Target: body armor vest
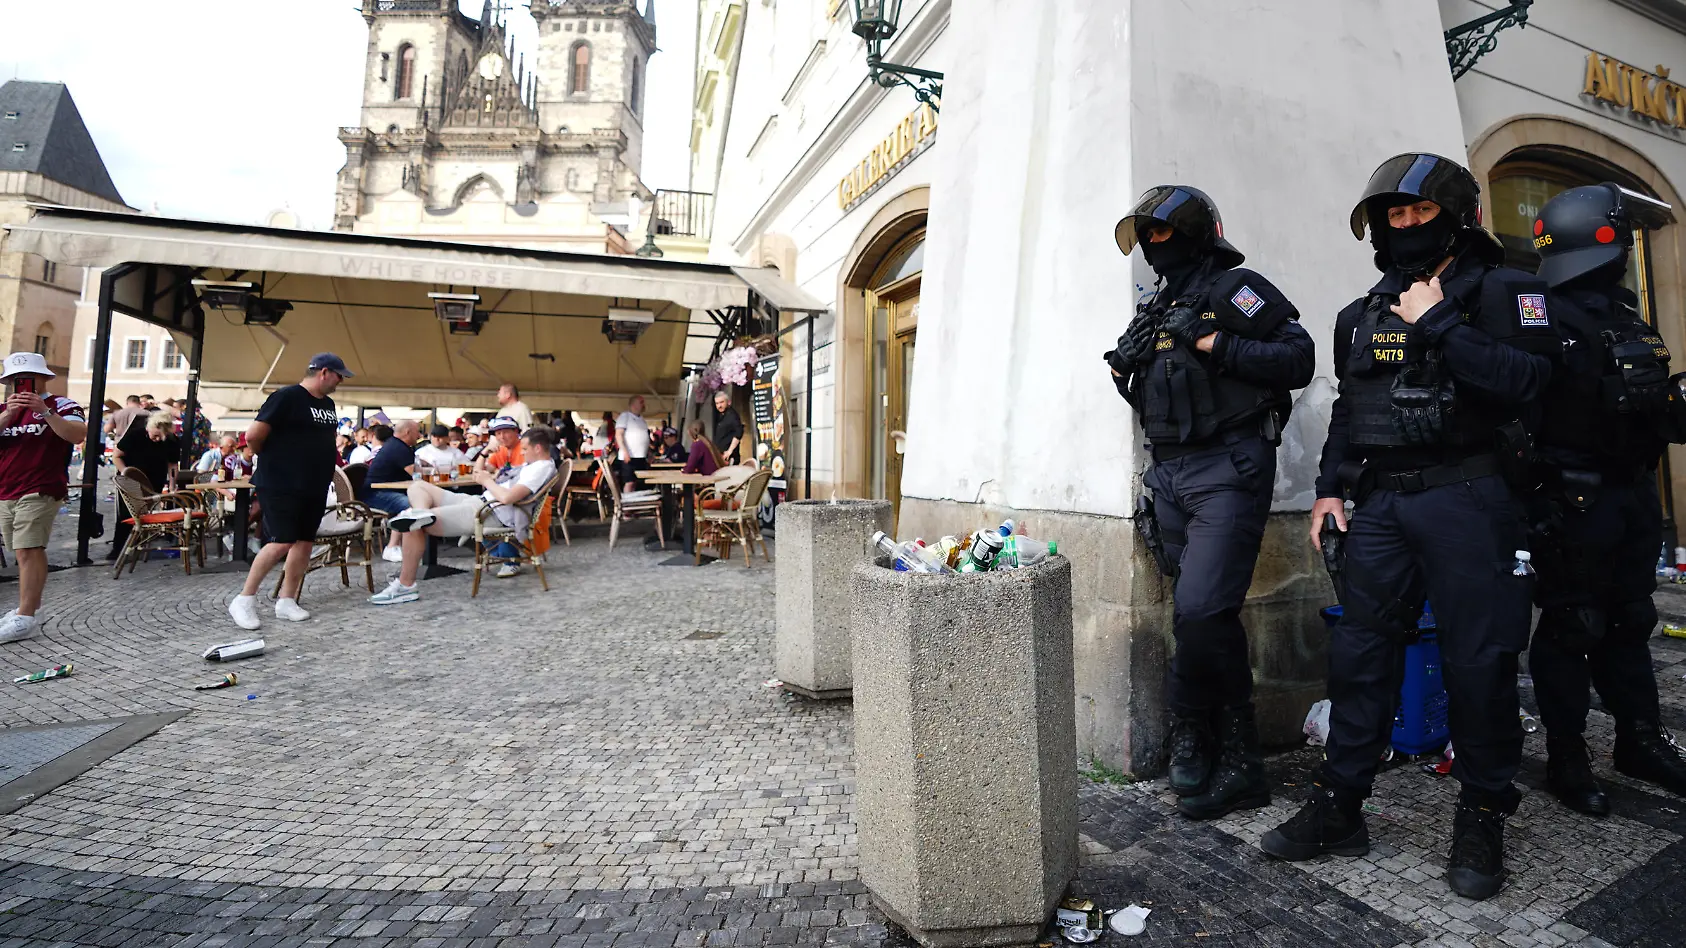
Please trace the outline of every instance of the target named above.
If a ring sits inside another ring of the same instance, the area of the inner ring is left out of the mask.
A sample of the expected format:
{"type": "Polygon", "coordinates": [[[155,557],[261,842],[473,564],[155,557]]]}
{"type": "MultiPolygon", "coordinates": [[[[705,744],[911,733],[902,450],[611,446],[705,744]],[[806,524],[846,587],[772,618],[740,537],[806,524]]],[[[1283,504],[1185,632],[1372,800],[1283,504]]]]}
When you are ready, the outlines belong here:
{"type": "MultiPolygon", "coordinates": [[[[1269,389],[1218,373],[1205,356],[1176,343],[1168,334],[1161,332],[1155,338],[1155,357],[1145,370],[1142,382],[1143,406],[1141,417],[1146,437],[1156,445],[1188,444],[1199,443],[1243,423],[1262,417],[1280,398],[1269,389]]],[[[1203,313],[1210,308],[1207,297],[1214,282],[1223,276],[1223,271],[1200,280],[1168,306],[1190,306],[1203,313]]],[[[1206,313],[1206,318],[1218,318],[1212,313],[1206,313]]]]}
{"type": "Polygon", "coordinates": [[[1654,464],[1663,446],[1657,434],[1657,414],[1667,411],[1666,396],[1630,390],[1630,377],[1667,379],[1670,353],[1660,336],[1629,307],[1616,302],[1611,318],[1596,317],[1566,298],[1558,298],[1559,318],[1575,332],[1578,346],[1585,346],[1584,352],[1574,353],[1546,390],[1538,442],[1549,456],[1554,448],[1586,455],[1605,465],[1654,464]]]}

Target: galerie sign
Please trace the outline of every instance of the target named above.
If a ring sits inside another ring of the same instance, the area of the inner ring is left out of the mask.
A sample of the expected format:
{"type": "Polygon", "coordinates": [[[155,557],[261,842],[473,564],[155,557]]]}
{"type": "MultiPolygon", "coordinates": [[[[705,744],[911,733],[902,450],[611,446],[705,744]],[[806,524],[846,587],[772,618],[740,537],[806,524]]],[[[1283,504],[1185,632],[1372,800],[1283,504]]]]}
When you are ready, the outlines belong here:
{"type": "Polygon", "coordinates": [[[1659,64],[1654,73],[1649,73],[1595,52],[1588,52],[1582,94],[1619,109],[1627,109],[1631,117],[1677,128],[1686,128],[1686,88],[1669,79],[1669,69],[1659,64]]]}
{"type": "Polygon", "coordinates": [[[841,179],[838,186],[838,203],[843,210],[849,210],[874,191],[932,143],[937,130],[937,113],[929,104],[924,104],[905,118],[864,158],[841,179]]]}

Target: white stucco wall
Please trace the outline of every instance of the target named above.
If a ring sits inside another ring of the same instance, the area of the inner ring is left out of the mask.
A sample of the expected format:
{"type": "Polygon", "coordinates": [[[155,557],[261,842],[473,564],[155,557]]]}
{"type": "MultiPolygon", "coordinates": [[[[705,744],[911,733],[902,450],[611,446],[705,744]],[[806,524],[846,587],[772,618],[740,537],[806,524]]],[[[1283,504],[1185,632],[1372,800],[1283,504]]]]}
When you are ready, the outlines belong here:
{"type": "Polygon", "coordinates": [[[927,275],[902,493],[909,496],[1116,515],[1130,512],[1140,437],[1101,360],[1131,317],[1136,284],[1152,285],[1146,265],[1119,255],[1112,227],[1144,188],[1171,180],[1200,186],[1220,204],[1229,238],[1295,302],[1319,346],[1318,377],[1284,443],[1278,505],[1309,508],[1309,485],[1332,391],[1328,342],[1336,310],[1375,282],[1369,245],[1352,239],[1347,216],[1374,166],[1399,151],[1425,150],[1462,158],[1463,136],[1434,6],[1382,0],[1261,0],[1242,8],[1222,0],[1096,4],[1078,0],[974,0],[955,6],[947,41],[967,55],[954,57],[946,84],[926,262],[927,275]],[[1068,426],[1075,419],[1110,424],[1119,437],[1103,448],[1068,426]]]}

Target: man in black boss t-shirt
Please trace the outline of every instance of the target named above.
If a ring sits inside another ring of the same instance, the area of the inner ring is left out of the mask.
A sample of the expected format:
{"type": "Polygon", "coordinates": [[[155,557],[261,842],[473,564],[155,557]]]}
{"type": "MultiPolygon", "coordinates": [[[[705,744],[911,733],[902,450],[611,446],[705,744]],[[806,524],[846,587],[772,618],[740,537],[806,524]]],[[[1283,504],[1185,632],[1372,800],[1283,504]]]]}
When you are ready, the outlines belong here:
{"type": "Polygon", "coordinates": [[[254,479],[268,541],[252,562],[242,593],[230,603],[229,614],[243,630],[259,629],[255,598],[261,583],[278,562],[285,561],[283,585],[275,606],[277,618],[300,622],[310,617],[295,601],[306,573],[318,526],[324,516],[335,464],[338,417],[334,401],[329,396],[351,373],[337,354],[323,353],[312,358],[303,382],[277,390],[267,399],[248,430],[246,439],[257,451],[258,463],[254,479]]]}

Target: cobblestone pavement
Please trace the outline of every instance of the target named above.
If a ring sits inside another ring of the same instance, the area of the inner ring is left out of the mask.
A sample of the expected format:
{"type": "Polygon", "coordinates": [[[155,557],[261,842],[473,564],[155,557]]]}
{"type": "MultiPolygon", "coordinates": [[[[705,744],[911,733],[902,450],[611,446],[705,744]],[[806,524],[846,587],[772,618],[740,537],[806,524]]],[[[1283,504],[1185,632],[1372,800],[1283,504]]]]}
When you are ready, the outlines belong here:
{"type": "MultiPolygon", "coordinates": [[[[856,876],[849,704],[801,702],[764,686],[771,673],[772,568],[721,563],[698,569],[662,567],[636,531],[612,552],[599,534],[553,552],[548,595],[533,577],[488,582],[472,602],[467,574],[426,582],[421,603],[377,610],[326,573],[311,577],[304,599],[313,621],[281,624],[264,609],[268,655],[238,664],[239,688],[196,692],[224,669],[199,659],[207,645],[243,638],[223,612],[237,576],[182,576],[175,561],[152,562],[115,583],[103,569],[70,569],[51,576],[45,634],[0,650],[0,729],[184,710],[189,714],[0,821],[0,946],[518,946],[580,948],[912,944],[878,914],[856,876]],[[11,686],[11,676],[70,660],[78,670],[69,680],[11,686]]],[[[1295,809],[1316,753],[1302,750],[1272,758],[1277,805],[1206,826],[1175,817],[1162,782],[1082,787],[1083,868],[1072,889],[1112,907],[1137,902],[1155,910],[1137,943],[1157,946],[1686,945],[1686,805],[1610,773],[1608,719],[1597,712],[1591,738],[1620,815],[1598,822],[1569,813],[1542,793],[1543,737],[1530,736],[1526,802],[1511,823],[1512,881],[1498,898],[1478,905],[1451,897],[1441,880],[1454,785],[1403,765],[1378,780],[1370,857],[1289,866],[1261,856],[1256,838],[1295,809]]],[[[1654,639],[1670,724],[1686,726],[1686,641],[1654,639]]],[[[1686,616],[1686,592],[1659,592],[1663,612],[1686,616]]]]}

